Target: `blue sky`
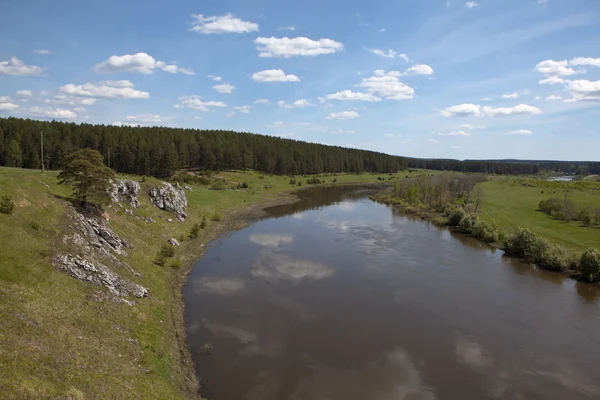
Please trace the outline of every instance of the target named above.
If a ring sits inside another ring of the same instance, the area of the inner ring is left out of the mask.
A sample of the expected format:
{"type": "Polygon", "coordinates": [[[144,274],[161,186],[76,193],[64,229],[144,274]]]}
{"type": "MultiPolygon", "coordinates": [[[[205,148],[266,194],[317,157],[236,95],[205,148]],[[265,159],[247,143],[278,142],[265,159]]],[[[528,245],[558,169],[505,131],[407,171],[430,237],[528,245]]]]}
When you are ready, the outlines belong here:
{"type": "Polygon", "coordinates": [[[509,0],[313,1],[147,1],[3,0],[0,5],[3,22],[0,31],[0,115],[108,124],[133,124],[246,131],[321,143],[355,147],[405,156],[455,158],[504,158],[600,160],[600,0],[509,0]]]}

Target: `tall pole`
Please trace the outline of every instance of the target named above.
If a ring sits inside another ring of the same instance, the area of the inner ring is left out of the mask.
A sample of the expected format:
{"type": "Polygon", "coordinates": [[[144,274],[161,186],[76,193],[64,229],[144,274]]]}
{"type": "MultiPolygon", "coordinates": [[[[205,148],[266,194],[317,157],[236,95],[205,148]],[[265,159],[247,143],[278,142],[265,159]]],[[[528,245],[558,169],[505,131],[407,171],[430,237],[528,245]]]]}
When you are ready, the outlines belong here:
{"type": "Polygon", "coordinates": [[[111,165],[111,159],[110,146],[108,149],[108,166],[110,169],[111,165]]]}
{"type": "Polygon", "coordinates": [[[46,171],[45,170],[44,163],[44,155],[43,138],[43,131],[40,131],[41,141],[41,160],[42,172],[46,171]]]}

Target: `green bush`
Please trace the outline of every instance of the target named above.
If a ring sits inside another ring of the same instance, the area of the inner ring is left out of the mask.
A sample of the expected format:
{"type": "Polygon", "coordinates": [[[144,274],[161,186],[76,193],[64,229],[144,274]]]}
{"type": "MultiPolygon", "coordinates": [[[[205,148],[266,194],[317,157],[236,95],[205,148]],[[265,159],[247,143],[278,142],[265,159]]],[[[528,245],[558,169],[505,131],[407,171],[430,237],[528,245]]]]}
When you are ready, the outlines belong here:
{"type": "Polygon", "coordinates": [[[479,239],[487,243],[493,243],[498,241],[498,232],[494,226],[483,221],[477,221],[474,227],[473,226],[472,234],[479,239]]]}
{"type": "Polygon", "coordinates": [[[558,212],[552,211],[550,215],[556,219],[558,220],[562,220],[564,221],[568,219],[567,215],[565,212],[561,211],[558,212]]]}
{"type": "Polygon", "coordinates": [[[588,249],[581,255],[579,263],[579,267],[581,272],[588,281],[593,282],[600,280],[600,252],[596,249],[588,249]]]}
{"type": "Polygon", "coordinates": [[[7,214],[9,215],[13,213],[14,209],[14,203],[11,195],[2,195],[0,198],[0,213],[7,214]]]}
{"type": "Polygon", "coordinates": [[[321,184],[322,182],[319,178],[315,177],[309,179],[307,179],[306,184],[313,184],[318,185],[316,184],[321,184]]]}
{"type": "Polygon", "coordinates": [[[559,246],[548,244],[545,240],[539,239],[537,259],[532,261],[540,268],[555,271],[566,271],[570,264],[568,255],[566,250],[559,246]]]}
{"type": "Polygon", "coordinates": [[[180,258],[178,257],[171,262],[170,267],[174,269],[180,269],[182,266],[182,262],[180,258]]]}
{"type": "Polygon", "coordinates": [[[249,188],[249,184],[246,182],[241,182],[243,183],[238,183],[237,188],[240,189],[245,189],[249,188]]]}
{"type": "Polygon", "coordinates": [[[461,219],[459,224],[458,226],[460,231],[464,233],[468,233],[468,234],[472,233],[475,227],[478,222],[478,219],[476,215],[472,214],[467,214],[461,219]]]}
{"type": "Polygon", "coordinates": [[[225,183],[225,182],[219,180],[219,181],[214,182],[211,186],[211,189],[216,190],[225,190],[227,187],[225,183]]]}
{"type": "Polygon", "coordinates": [[[289,184],[293,186],[296,185],[296,179],[291,179],[289,182],[289,184]]]}
{"type": "Polygon", "coordinates": [[[200,227],[201,229],[205,229],[207,227],[208,223],[206,215],[204,215],[201,222],[200,227]]]}
{"type": "Polygon", "coordinates": [[[221,213],[217,211],[215,211],[211,217],[211,220],[217,222],[221,221],[222,219],[223,218],[221,213]]]}
{"type": "Polygon", "coordinates": [[[156,264],[160,266],[164,266],[167,259],[174,256],[175,254],[175,250],[174,246],[169,244],[164,244],[161,248],[157,254],[153,262],[156,264]]]}
{"type": "Polygon", "coordinates": [[[300,187],[302,186],[302,182],[300,181],[298,181],[297,186],[300,187]]]}
{"type": "Polygon", "coordinates": [[[508,236],[505,243],[505,250],[507,255],[524,258],[531,259],[537,243],[537,237],[532,232],[525,228],[518,228],[517,232],[508,236]]]}
{"type": "Polygon", "coordinates": [[[554,212],[562,212],[564,209],[564,202],[560,199],[556,197],[553,197],[546,200],[540,201],[538,206],[539,210],[545,213],[550,215],[554,212]]]}
{"type": "Polygon", "coordinates": [[[465,211],[461,208],[460,207],[456,207],[451,211],[450,212],[448,216],[448,224],[451,226],[459,226],[461,222],[467,215],[465,211]]]}
{"type": "Polygon", "coordinates": [[[337,179],[335,178],[331,181],[334,183],[338,182],[337,181],[337,179]]]}
{"type": "Polygon", "coordinates": [[[197,238],[199,234],[199,230],[201,229],[201,225],[197,223],[195,224],[194,224],[190,231],[189,236],[188,234],[189,239],[195,239],[197,238]]]}

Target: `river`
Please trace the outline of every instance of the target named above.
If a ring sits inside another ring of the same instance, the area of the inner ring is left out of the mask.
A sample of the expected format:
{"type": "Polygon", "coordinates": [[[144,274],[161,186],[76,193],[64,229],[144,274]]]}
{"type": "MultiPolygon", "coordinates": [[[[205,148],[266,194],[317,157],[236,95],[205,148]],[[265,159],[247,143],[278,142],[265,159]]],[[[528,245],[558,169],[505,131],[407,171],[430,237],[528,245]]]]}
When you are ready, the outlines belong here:
{"type": "Polygon", "coordinates": [[[188,341],[203,388],[203,396],[217,400],[340,400],[599,399],[600,392],[600,289],[509,259],[475,241],[402,214],[367,199],[368,191],[337,187],[305,190],[302,202],[269,210],[271,216],[212,243],[203,258],[196,262],[184,292],[188,341]],[[210,354],[203,354],[201,348],[208,342],[212,347],[210,354]]]}

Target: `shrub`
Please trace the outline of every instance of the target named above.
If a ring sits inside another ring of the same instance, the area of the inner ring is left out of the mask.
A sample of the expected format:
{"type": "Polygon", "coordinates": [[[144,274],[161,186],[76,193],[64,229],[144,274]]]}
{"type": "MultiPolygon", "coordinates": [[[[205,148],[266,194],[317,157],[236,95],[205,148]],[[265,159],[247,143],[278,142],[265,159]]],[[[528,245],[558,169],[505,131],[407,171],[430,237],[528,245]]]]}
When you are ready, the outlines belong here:
{"type": "Polygon", "coordinates": [[[474,226],[472,230],[472,234],[479,239],[487,243],[493,243],[498,241],[498,232],[494,226],[483,221],[477,221],[474,226]]]}
{"type": "Polygon", "coordinates": [[[591,214],[587,214],[583,216],[582,221],[583,225],[587,226],[591,226],[593,222],[593,218],[591,214]]]}
{"type": "Polygon", "coordinates": [[[319,178],[315,177],[312,178],[308,179],[307,179],[306,183],[309,184],[313,184],[318,185],[316,184],[321,184],[322,182],[319,178]]]}
{"type": "Polygon", "coordinates": [[[465,211],[461,208],[457,207],[450,211],[448,218],[448,224],[451,226],[459,226],[461,222],[467,215],[465,211]]]}
{"type": "Polygon", "coordinates": [[[588,249],[581,255],[579,265],[580,270],[584,276],[588,281],[592,282],[600,280],[600,251],[593,249],[588,249]]]}
{"type": "Polygon", "coordinates": [[[472,233],[474,228],[478,222],[478,219],[476,215],[472,214],[467,214],[469,215],[466,215],[460,220],[459,225],[459,230],[464,233],[468,233],[468,234],[472,233]]]}
{"type": "Polygon", "coordinates": [[[211,217],[211,220],[217,222],[221,221],[223,217],[222,218],[222,214],[217,211],[215,211],[211,217]]]}
{"type": "Polygon", "coordinates": [[[182,262],[180,258],[178,257],[171,262],[170,267],[174,269],[180,269],[182,266],[182,262]]]}
{"type": "Polygon", "coordinates": [[[532,232],[527,229],[523,228],[518,228],[517,232],[508,236],[505,243],[505,249],[507,254],[512,256],[526,258],[531,259],[532,252],[536,245],[537,238],[532,232]]]}
{"type": "Polygon", "coordinates": [[[213,346],[209,343],[204,343],[201,348],[200,351],[202,354],[207,355],[211,354],[213,349],[213,346]]]}
{"type": "Polygon", "coordinates": [[[205,229],[207,227],[208,223],[206,215],[204,215],[201,222],[200,227],[200,229],[205,229]]]}
{"type": "Polygon", "coordinates": [[[190,231],[189,236],[188,234],[189,239],[196,239],[198,236],[200,228],[201,230],[201,225],[197,223],[195,224],[194,224],[190,231]]]}
{"type": "Polygon", "coordinates": [[[338,182],[337,181],[337,179],[335,178],[331,181],[334,183],[338,182]]]}
{"type": "Polygon", "coordinates": [[[14,203],[11,195],[2,195],[0,198],[0,213],[7,214],[9,215],[13,213],[14,209],[14,203]]]}
{"type": "Polygon", "coordinates": [[[536,255],[537,259],[531,260],[540,268],[541,268],[553,271],[564,271],[568,269],[569,265],[569,258],[565,249],[559,246],[548,244],[545,240],[539,239],[538,246],[538,254],[536,255]]]}
{"type": "Polygon", "coordinates": [[[558,220],[562,220],[564,221],[568,219],[567,215],[566,213],[561,211],[557,212],[552,211],[551,214],[551,216],[558,220]]]}
{"type": "Polygon", "coordinates": [[[298,181],[297,186],[300,187],[302,186],[302,182],[300,181],[298,181]]]}
{"type": "Polygon", "coordinates": [[[242,183],[238,183],[237,188],[240,189],[245,189],[249,188],[249,184],[246,182],[240,182],[242,183]]]}
{"type": "Polygon", "coordinates": [[[553,197],[546,200],[540,201],[538,206],[539,210],[545,213],[550,215],[554,212],[562,212],[564,207],[564,202],[560,199],[556,197],[553,197]]]}
{"type": "Polygon", "coordinates": [[[219,180],[219,181],[214,182],[211,186],[211,189],[216,190],[224,190],[227,188],[225,183],[224,182],[219,180]]]}
{"type": "Polygon", "coordinates": [[[260,175],[259,178],[259,179],[263,180],[264,179],[264,175],[260,175]]]}
{"type": "Polygon", "coordinates": [[[293,186],[296,185],[296,179],[291,179],[289,183],[289,184],[293,186]]]}

